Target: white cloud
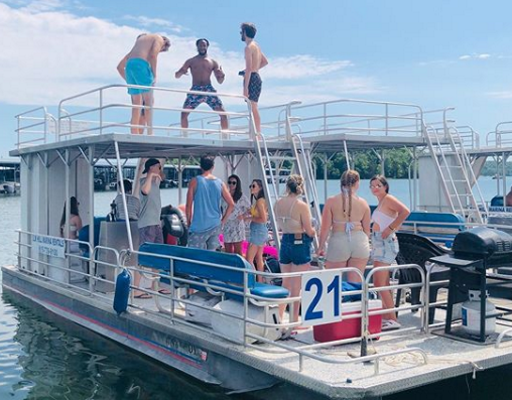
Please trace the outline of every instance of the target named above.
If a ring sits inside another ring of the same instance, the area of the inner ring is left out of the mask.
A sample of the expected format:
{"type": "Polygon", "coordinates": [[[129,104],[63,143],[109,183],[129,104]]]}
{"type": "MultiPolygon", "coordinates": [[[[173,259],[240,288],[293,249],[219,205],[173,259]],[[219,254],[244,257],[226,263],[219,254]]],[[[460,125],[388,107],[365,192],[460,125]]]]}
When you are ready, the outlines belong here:
{"type": "Polygon", "coordinates": [[[143,27],[149,27],[156,26],[168,29],[176,33],[181,33],[187,30],[182,25],[178,25],[164,19],[158,18],[151,18],[144,16],[135,16],[125,15],[122,19],[135,22],[143,27]]]}
{"type": "MultiPolygon", "coordinates": [[[[32,3],[21,2],[22,8],[14,8],[0,1],[0,36],[2,40],[2,50],[0,54],[0,75],[4,77],[0,94],[0,102],[23,105],[55,105],[63,98],[105,85],[123,83],[116,70],[117,63],[130,49],[141,30],[131,26],[117,24],[95,17],[80,17],[60,8],[64,4],[76,7],[81,3],[65,3],[59,0],[46,0],[32,3]]],[[[316,58],[310,55],[297,55],[290,57],[270,58],[269,66],[261,70],[264,83],[262,103],[268,105],[299,98],[302,101],[328,99],[352,93],[375,93],[379,91],[374,78],[349,76],[346,71],[351,61],[332,61],[316,58]]],[[[185,89],[190,88],[190,77],[183,77],[179,80],[174,79],[174,73],[186,59],[196,55],[195,37],[183,34],[187,29],[179,26],[180,34],[176,33],[177,25],[144,17],[136,22],[158,25],[164,30],[160,33],[169,37],[172,43],[170,51],[159,56],[158,67],[158,86],[185,89]]],[[[226,74],[226,80],[223,85],[215,85],[220,92],[240,94],[242,90],[242,80],[237,74],[244,64],[242,43],[239,52],[224,51],[218,43],[212,42],[208,53],[220,62],[226,74]]],[[[116,97],[116,101],[130,102],[123,88],[116,97]]],[[[182,103],[184,95],[179,93],[174,104],[182,103]]]]}
{"type": "Polygon", "coordinates": [[[487,53],[481,53],[479,54],[475,53],[471,55],[463,55],[459,57],[459,60],[465,61],[468,60],[483,60],[491,58],[491,55],[487,53]]]}
{"type": "Polygon", "coordinates": [[[489,92],[488,91],[487,95],[494,98],[500,99],[504,99],[509,100],[507,99],[512,99],[512,90],[510,90],[508,91],[489,92]]]}

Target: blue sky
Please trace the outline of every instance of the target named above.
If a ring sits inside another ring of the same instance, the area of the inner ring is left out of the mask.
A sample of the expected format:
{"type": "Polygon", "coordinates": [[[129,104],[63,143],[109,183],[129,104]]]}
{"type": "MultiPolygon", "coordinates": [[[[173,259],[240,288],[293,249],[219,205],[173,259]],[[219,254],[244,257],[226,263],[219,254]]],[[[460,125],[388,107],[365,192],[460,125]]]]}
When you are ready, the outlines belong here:
{"type": "Polygon", "coordinates": [[[260,104],[266,106],[299,99],[306,103],[338,98],[351,98],[413,103],[430,110],[456,106],[453,116],[460,125],[471,125],[483,136],[494,128],[498,122],[511,120],[512,84],[512,3],[507,1],[490,2],[437,0],[419,1],[354,0],[284,1],[271,0],[245,1],[206,1],[176,2],[172,1],[60,0],[0,0],[0,35],[2,46],[0,53],[0,127],[2,136],[0,156],[5,156],[14,145],[15,114],[40,105],[55,106],[61,98],[109,83],[122,83],[114,67],[131,47],[139,32],[156,32],[168,35],[174,44],[169,53],[159,56],[159,85],[186,89],[190,86],[189,76],[175,81],[173,74],[185,60],[195,54],[194,42],[199,37],[208,37],[211,43],[210,54],[222,64],[227,75],[226,82],[218,89],[223,92],[241,92],[241,83],[236,74],[243,66],[243,45],[238,35],[240,22],[253,21],[258,27],[257,40],[271,62],[262,72],[265,85],[260,104]]]}

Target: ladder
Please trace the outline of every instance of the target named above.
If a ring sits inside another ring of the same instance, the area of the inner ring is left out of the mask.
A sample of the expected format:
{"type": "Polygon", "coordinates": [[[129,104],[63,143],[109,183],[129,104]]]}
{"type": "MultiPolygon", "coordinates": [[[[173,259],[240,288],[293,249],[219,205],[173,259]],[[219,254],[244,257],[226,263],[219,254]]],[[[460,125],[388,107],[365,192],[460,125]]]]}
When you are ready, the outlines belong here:
{"type": "MultiPolygon", "coordinates": [[[[299,175],[303,177],[304,181],[304,195],[306,203],[310,206],[315,228],[320,227],[321,218],[321,214],[318,194],[311,156],[311,152],[305,148],[301,135],[293,133],[290,117],[287,117],[287,131],[289,134],[289,138],[293,157],[295,162],[294,167],[299,175]]],[[[318,235],[314,241],[315,249],[318,249],[318,235]]]]}
{"type": "Polygon", "coordinates": [[[271,163],[281,162],[286,158],[277,156],[271,157],[265,136],[261,133],[254,136],[254,137],[255,160],[256,160],[258,169],[262,178],[263,189],[265,194],[268,208],[268,214],[272,232],[274,245],[279,253],[280,246],[280,239],[274,207],[279,197],[278,184],[279,186],[279,176],[276,172],[276,168],[271,163]]]}
{"type": "Polygon", "coordinates": [[[482,211],[486,213],[487,208],[475,176],[471,162],[464,148],[462,139],[456,129],[442,129],[441,133],[437,130],[430,126],[424,126],[423,132],[430,152],[436,166],[437,171],[451,211],[461,215],[470,222],[484,223],[482,211]],[[472,189],[473,182],[479,194],[479,199],[476,198],[472,189]]]}

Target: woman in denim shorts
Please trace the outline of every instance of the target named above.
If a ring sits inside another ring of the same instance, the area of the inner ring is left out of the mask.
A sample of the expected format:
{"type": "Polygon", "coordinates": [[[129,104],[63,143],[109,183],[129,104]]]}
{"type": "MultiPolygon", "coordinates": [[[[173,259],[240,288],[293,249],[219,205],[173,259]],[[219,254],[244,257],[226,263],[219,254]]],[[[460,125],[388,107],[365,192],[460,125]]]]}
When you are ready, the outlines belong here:
{"type": "MultiPolygon", "coordinates": [[[[311,244],[316,232],[312,225],[311,218],[311,213],[308,205],[299,198],[304,193],[303,182],[303,178],[298,175],[290,175],[286,183],[286,187],[287,195],[279,199],[275,205],[275,212],[278,225],[282,235],[279,257],[281,272],[285,273],[306,271],[310,269],[311,253],[311,244]]],[[[282,286],[288,289],[291,297],[299,297],[301,289],[301,277],[289,277],[283,279],[282,286]]],[[[298,322],[299,306],[297,301],[293,308],[293,315],[290,315],[290,322],[298,322]]],[[[286,306],[287,305],[280,305],[280,315],[282,319],[286,306]]]]}
{"type": "MultiPolygon", "coordinates": [[[[260,179],[254,179],[250,185],[251,197],[251,201],[252,205],[250,211],[250,230],[249,245],[246,256],[247,261],[252,265],[256,261],[256,269],[261,272],[264,272],[263,249],[268,239],[267,219],[268,215],[267,205],[263,189],[262,182],[260,179]]],[[[260,276],[257,276],[258,281],[262,280],[260,276]]]]}
{"type": "MultiPolygon", "coordinates": [[[[372,227],[372,254],[375,267],[388,266],[394,262],[399,250],[397,237],[395,233],[410,213],[409,209],[401,202],[393,196],[389,194],[389,185],[385,177],[376,174],[370,181],[370,188],[374,196],[376,196],[379,202],[372,215],[373,226],[372,227]]],[[[397,320],[395,311],[383,315],[383,321],[382,330],[399,329],[401,326],[397,320]]],[[[390,272],[387,270],[374,273],[373,279],[376,287],[384,287],[390,285],[390,272]]],[[[383,304],[383,308],[388,309],[394,308],[393,298],[390,290],[379,291],[383,304]]]]}

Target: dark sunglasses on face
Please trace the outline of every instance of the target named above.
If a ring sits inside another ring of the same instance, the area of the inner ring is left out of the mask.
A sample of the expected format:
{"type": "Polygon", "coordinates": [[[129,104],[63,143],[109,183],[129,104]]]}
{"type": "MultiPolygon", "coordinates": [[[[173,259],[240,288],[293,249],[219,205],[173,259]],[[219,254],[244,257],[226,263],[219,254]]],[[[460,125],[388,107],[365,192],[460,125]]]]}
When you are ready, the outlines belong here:
{"type": "Polygon", "coordinates": [[[237,182],[235,181],[228,181],[229,186],[230,185],[232,185],[236,186],[237,184],[237,182]]]}
{"type": "Polygon", "coordinates": [[[251,184],[250,186],[251,190],[252,188],[256,188],[259,187],[255,184],[251,184]]]}
{"type": "Polygon", "coordinates": [[[380,184],[376,184],[378,185],[370,185],[370,187],[371,189],[376,188],[381,188],[384,186],[380,184]]]}

